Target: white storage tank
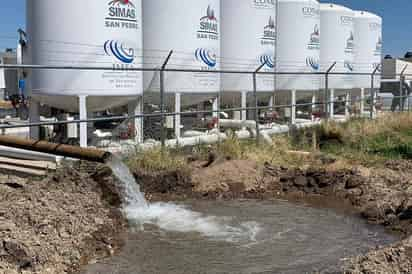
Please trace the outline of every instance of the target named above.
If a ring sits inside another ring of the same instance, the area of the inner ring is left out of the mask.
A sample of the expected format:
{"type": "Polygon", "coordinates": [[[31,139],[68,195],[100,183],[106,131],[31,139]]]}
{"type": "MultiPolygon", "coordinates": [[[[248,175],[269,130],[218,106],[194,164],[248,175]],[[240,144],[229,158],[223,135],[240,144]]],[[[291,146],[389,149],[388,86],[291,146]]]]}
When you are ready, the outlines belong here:
{"type": "MultiPolygon", "coordinates": [[[[354,63],[356,72],[363,73],[367,73],[371,74],[377,66],[380,66],[382,61],[382,18],[374,14],[364,11],[355,11],[354,23],[355,51],[355,61],[354,63]]],[[[370,88],[371,84],[371,78],[367,76],[356,76],[355,88],[370,88]]],[[[380,77],[375,77],[376,81],[375,84],[375,88],[379,87],[380,83],[380,77]]]]}
{"type": "MultiPolygon", "coordinates": [[[[321,66],[321,71],[327,71],[330,66],[335,62],[337,63],[332,72],[345,73],[354,73],[354,47],[355,43],[354,38],[354,11],[343,6],[332,4],[321,4],[321,19],[322,33],[320,41],[322,46],[320,54],[321,66]]],[[[329,88],[334,89],[349,89],[353,88],[353,75],[329,75],[329,88]]],[[[322,81],[322,88],[324,85],[324,81],[322,81]]]]}
{"type": "MultiPolygon", "coordinates": [[[[255,71],[263,62],[265,65],[261,71],[270,72],[274,72],[275,68],[276,23],[276,0],[267,1],[245,0],[222,0],[222,51],[221,66],[223,70],[236,70],[255,71]]],[[[252,75],[232,74],[222,74],[222,85],[223,91],[235,92],[248,91],[253,91],[252,75]]],[[[257,91],[274,92],[274,79],[273,75],[258,75],[257,80],[257,91]]]]}
{"type": "MultiPolygon", "coordinates": [[[[200,0],[196,1],[190,0],[143,0],[144,30],[144,67],[149,68],[160,67],[168,55],[169,51],[173,49],[173,54],[167,66],[168,69],[187,69],[213,71],[220,69],[220,41],[221,37],[220,20],[220,0],[200,0]]],[[[217,73],[181,72],[165,72],[165,92],[172,93],[201,94],[218,92],[220,88],[220,77],[217,73]]],[[[144,72],[144,90],[150,92],[158,92],[160,85],[158,72],[144,72]]],[[[182,104],[197,103],[193,101],[188,102],[184,101],[182,104]]]]}
{"type": "Polygon", "coordinates": [[[29,58],[24,61],[36,65],[98,67],[106,67],[118,69],[106,71],[54,70],[33,70],[31,77],[33,97],[48,105],[71,111],[78,111],[78,96],[87,95],[87,106],[89,111],[103,110],[111,107],[123,105],[137,96],[142,95],[142,72],[121,71],[125,68],[137,68],[142,66],[142,39],[141,0],[76,0],[66,1],[44,0],[26,0],[29,58]]]}
{"type": "MultiPolygon", "coordinates": [[[[277,72],[320,72],[320,37],[321,33],[320,18],[320,5],[318,1],[314,0],[278,0],[278,31],[277,54],[277,72]]],[[[282,90],[315,90],[319,89],[319,76],[311,75],[280,75],[277,77],[276,88],[282,90]]]]}

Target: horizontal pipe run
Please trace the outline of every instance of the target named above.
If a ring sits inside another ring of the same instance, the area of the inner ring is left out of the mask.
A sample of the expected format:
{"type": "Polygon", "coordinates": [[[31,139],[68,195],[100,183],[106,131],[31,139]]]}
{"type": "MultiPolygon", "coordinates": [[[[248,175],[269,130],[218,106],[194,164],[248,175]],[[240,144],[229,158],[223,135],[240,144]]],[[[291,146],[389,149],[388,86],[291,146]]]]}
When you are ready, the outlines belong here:
{"type": "MultiPolygon", "coordinates": [[[[120,121],[129,120],[138,118],[153,117],[160,117],[162,113],[158,112],[159,113],[151,113],[141,114],[130,116],[115,116],[109,117],[95,118],[84,120],[79,119],[75,120],[57,121],[49,122],[27,123],[11,125],[0,125],[0,130],[14,128],[19,128],[34,127],[43,126],[60,125],[73,124],[99,122],[120,121]]],[[[254,109],[263,110],[269,110],[286,108],[290,108],[292,105],[277,105],[275,106],[269,106],[249,107],[243,108],[239,107],[235,108],[227,108],[219,110],[192,111],[188,112],[169,112],[162,114],[165,116],[177,116],[175,115],[185,116],[197,114],[209,114],[218,112],[241,111],[256,110],[254,109]]],[[[334,102],[338,103],[343,101],[320,101],[315,103],[299,103],[294,105],[297,107],[309,106],[316,105],[322,105],[334,102]]],[[[369,98],[363,98],[365,99],[351,100],[354,102],[367,101],[369,98]]],[[[394,96],[393,98],[407,98],[407,96],[394,96]]]]}
{"type": "Polygon", "coordinates": [[[20,149],[39,152],[71,158],[95,162],[104,163],[111,156],[110,152],[89,148],[82,148],[75,146],[66,145],[53,143],[42,141],[38,141],[27,139],[19,138],[12,136],[0,136],[0,145],[20,149]]]}

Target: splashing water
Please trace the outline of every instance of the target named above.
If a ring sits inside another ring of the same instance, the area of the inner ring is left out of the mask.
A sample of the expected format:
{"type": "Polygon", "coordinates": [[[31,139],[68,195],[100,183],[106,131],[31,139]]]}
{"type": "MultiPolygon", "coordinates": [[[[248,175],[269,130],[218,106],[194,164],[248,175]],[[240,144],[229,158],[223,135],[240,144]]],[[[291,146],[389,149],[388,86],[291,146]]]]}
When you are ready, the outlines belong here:
{"type": "Polygon", "coordinates": [[[201,235],[219,240],[223,240],[232,242],[245,241],[255,241],[256,236],[261,229],[258,223],[254,222],[245,222],[237,225],[231,224],[232,217],[225,217],[207,216],[191,210],[184,206],[171,203],[156,203],[150,204],[145,198],[133,176],[127,166],[118,157],[112,157],[105,163],[111,168],[114,175],[120,183],[119,187],[123,197],[123,210],[126,217],[130,222],[143,229],[145,224],[154,225],[163,230],[185,233],[194,232],[200,233],[201,235]]]}
{"type": "Polygon", "coordinates": [[[133,175],[130,171],[128,167],[124,164],[122,160],[112,155],[106,163],[111,169],[116,178],[123,184],[119,186],[122,193],[125,206],[133,206],[141,208],[146,208],[149,206],[147,201],[144,196],[144,195],[140,190],[140,186],[136,182],[133,175]]]}

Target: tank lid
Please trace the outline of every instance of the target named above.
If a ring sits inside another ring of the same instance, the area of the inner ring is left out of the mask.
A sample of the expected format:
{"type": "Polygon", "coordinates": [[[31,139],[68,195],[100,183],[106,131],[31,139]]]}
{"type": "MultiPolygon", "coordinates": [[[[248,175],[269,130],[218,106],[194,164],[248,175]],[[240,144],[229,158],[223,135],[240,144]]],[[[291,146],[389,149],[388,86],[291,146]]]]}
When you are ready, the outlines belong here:
{"type": "Polygon", "coordinates": [[[340,11],[344,11],[353,12],[353,10],[344,6],[331,3],[321,3],[320,6],[321,10],[340,11]]]}
{"type": "Polygon", "coordinates": [[[355,17],[362,18],[373,18],[382,19],[381,17],[373,13],[366,11],[354,11],[355,13],[355,17]]]}

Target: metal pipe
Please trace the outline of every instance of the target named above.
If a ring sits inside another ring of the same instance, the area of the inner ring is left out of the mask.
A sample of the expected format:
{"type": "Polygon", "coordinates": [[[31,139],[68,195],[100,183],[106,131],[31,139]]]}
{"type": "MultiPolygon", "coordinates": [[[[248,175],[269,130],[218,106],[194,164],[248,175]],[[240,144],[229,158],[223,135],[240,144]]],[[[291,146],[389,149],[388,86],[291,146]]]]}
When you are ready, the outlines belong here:
{"type": "Polygon", "coordinates": [[[330,115],[327,115],[328,106],[329,106],[331,100],[329,98],[329,75],[335,66],[336,66],[337,62],[334,62],[328,69],[325,73],[325,99],[326,103],[324,106],[325,113],[326,115],[326,119],[328,119],[330,115]]]}
{"type": "Polygon", "coordinates": [[[66,157],[78,159],[95,162],[104,163],[112,154],[109,152],[91,148],[83,148],[74,146],[52,143],[44,141],[39,141],[28,139],[19,138],[12,136],[0,136],[0,145],[20,149],[44,153],[66,157]]]}
{"type": "Polygon", "coordinates": [[[256,126],[256,142],[259,146],[259,111],[258,107],[257,88],[257,73],[266,65],[266,61],[265,61],[254,71],[253,76],[253,92],[255,108],[255,115],[254,115],[256,126]]]}
{"type": "Polygon", "coordinates": [[[375,99],[374,82],[374,77],[377,71],[379,70],[380,66],[379,64],[374,70],[371,75],[371,101],[370,118],[373,119],[374,119],[375,107],[376,104],[375,99]]]}
{"type": "Polygon", "coordinates": [[[161,130],[160,128],[161,134],[161,140],[162,148],[166,147],[165,146],[165,142],[166,136],[164,127],[165,123],[164,106],[164,93],[165,95],[164,86],[164,73],[167,65],[173,53],[173,50],[171,50],[162,65],[160,71],[160,102],[161,122],[160,121],[161,130]]]}

